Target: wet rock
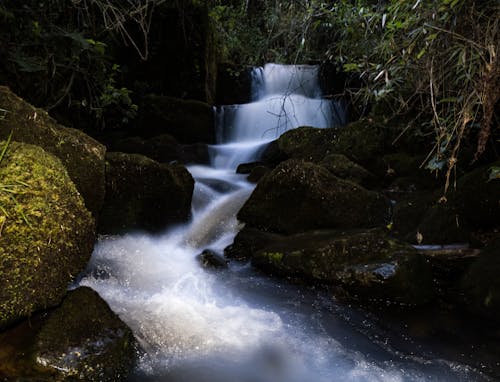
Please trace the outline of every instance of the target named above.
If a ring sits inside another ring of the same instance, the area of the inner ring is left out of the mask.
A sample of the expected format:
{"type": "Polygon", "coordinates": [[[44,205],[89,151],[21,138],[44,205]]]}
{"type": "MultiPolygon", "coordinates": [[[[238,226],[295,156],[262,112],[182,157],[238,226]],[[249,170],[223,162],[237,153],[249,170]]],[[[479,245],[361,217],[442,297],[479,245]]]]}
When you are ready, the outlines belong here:
{"type": "Polygon", "coordinates": [[[257,166],[252,169],[252,170],[247,178],[248,181],[252,183],[256,183],[260,181],[263,177],[271,171],[271,169],[265,166],[257,166]]]}
{"type": "Polygon", "coordinates": [[[224,257],[209,249],[206,249],[200,254],[196,257],[198,261],[203,267],[208,268],[213,268],[218,269],[223,268],[227,268],[227,261],[224,257]]]}
{"type": "Polygon", "coordinates": [[[106,157],[106,198],[99,222],[99,233],[118,233],[133,229],[152,231],[159,231],[168,225],[183,222],[189,219],[194,181],[189,173],[182,165],[162,164],[140,155],[120,153],[108,153],[106,157]]]}
{"type": "Polygon", "coordinates": [[[266,232],[253,228],[245,227],[239,231],[234,240],[233,243],[224,250],[224,255],[228,258],[239,260],[249,260],[255,252],[276,241],[281,240],[282,235],[266,232]]]}
{"type": "MultiPolygon", "coordinates": [[[[0,169],[0,177],[2,184],[0,188],[0,233],[1,237],[0,256],[0,328],[8,325],[39,310],[59,304],[66,292],[67,286],[85,267],[90,257],[95,240],[94,221],[60,160],[37,146],[11,142],[2,161],[0,169]]],[[[0,147],[4,148],[5,142],[0,142],[0,147]]]]}
{"type": "Polygon", "coordinates": [[[144,98],[141,115],[138,122],[138,128],[141,136],[148,137],[157,136],[163,134],[169,134],[181,143],[188,144],[200,142],[209,143],[214,143],[215,139],[215,132],[213,111],[211,106],[200,101],[184,100],[171,97],[150,94],[144,98]]]}
{"type": "Polygon", "coordinates": [[[249,163],[245,163],[239,164],[236,170],[236,173],[241,174],[250,174],[254,168],[261,166],[263,166],[263,163],[261,162],[253,162],[249,163]]]}
{"type": "Polygon", "coordinates": [[[0,119],[0,140],[4,140],[13,132],[12,139],[16,141],[36,145],[59,158],[66,169],[71,179],[84,199],[86,206],[96,217],[101,208],[104,198],[104,189],[105,147],[79,130],[67,128],[60,125],[43,110],[34,107],[15,95],[6,87],[0,86],[0,106],[7,111],[5,118],[0,119]]]}
{"type": "Polygon", "coordinates": [[[292,159],[281,164],[261,180],[248,200],[238,214],[238,218],[252,227],[267,231],[282,233],[294,233],[312,229],[329,228],[341,228],[372,227],[384,224],[389,209],[387,200],[380,194],[367,190],[356,184],[336,177],[321,166],[292,159]]]}
{"type": "Polygon", "coordinates": [[[500,160],[489,165],[479,168],[462,176],[457,182],[455,199],[458,207],[468,221],[476,227],[485,229],[497,227],[499,223],[500,209],[500,179],[489,179],[490,173],[492,167],[500,167],[500,160]]]}
{"type": "Polygon", "coordinates": [[[463,306],[476,315],[480,315],[497,320],[500,319],[500,279],[498,276],[500,273],[500,237],[497,233],[496,239],[492,240],[483,250],[479,257],[471,266],[461,281],[459,287],[463,295],[463,306]]]}
{"type": "Polygon", "coordinates": [[[296,278],[312,282],[318,282],[340,286],[352,296],[364,300],[386,300],[413,305],[428,302],[432,296],[432,282],[430,271],[425,262],[411,246],[388,238],[383,231],[377,230],[343,232],[335,231],[314,231],[289,236],[268,245],[254,253],[251,264],[269,273],[296,278]]]}
{"type": "Polygon", "coordinates": [[[371,188],[377,184],[377,178],[371,173],[361,166],[351,161],[344,154],[329,154],[323,158],[320,163],[325,168],[334,175],[340,178],[348,180],[361,185],[364,187],[371,188]]]}
{"type": "Polygon", "coordinates": [[[105,301],[94,291],[86,287],[81,287],[68,294],[61,306],[51,313],[36,336],[32,353],[37,367],[42,373],[50,375],[53,381],[82,380],[100,382],[111,382],[125,380],[134,363],[136,344],[132,332],[109,307],[105,301]]]}

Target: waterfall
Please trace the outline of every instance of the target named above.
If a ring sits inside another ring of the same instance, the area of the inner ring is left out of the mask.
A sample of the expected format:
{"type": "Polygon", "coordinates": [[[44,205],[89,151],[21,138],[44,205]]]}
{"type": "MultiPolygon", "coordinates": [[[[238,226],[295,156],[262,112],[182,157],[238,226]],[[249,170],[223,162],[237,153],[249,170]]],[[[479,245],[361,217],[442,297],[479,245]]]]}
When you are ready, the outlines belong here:
{"type": "Polygon", "coordinates": [[[255,160],[264,145],[285,131],[303,125],[325,128],[343,124],[345,116],[341,103],[322,99],[319,88],[317,66],[268,65],[253,70],[253,103],[220,107],[217,112],[218,130],[218,144],[211,147],[212,166],[193,165],[188,168],[195,179],[191,222],[171,229],[158,237],[139,233],[100,238],[87,270],[79,282],[96,290],[131,328],[143,349],[133,381],[218,381],[290,382],[373,381],[420,381],[467,380],[469,371],[454,364],[400,356],[389,344],[376,343],[377,333],[370,337],[357,329],[365,322],[355,312],[336,303],[327,295],[274,280],[254,272],[248,264],[231,263],[228,270],[216,271],[204,270],[196,260],[197,254],[208,248],[220,253],[231,243],[240,226],[235,215],[255,187],[233,171],[238,164],[255,160]]]}

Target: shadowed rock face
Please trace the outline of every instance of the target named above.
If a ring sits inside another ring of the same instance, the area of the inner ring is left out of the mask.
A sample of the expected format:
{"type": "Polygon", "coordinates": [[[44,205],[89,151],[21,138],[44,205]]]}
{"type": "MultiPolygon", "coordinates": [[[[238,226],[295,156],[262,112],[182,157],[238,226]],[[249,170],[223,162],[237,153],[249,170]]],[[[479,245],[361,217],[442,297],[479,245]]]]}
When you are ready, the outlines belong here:
{"type": "MultiPolygon", "coordinates": [[[[0,191],[1,221],[0,269],[0,328],[22,318],[30,316],[34,311],[57,305],[65,295],[67,286],[85,267],[93,248],[95,238],[94,221],[60,160],[36,146],[11,142],[0,168],[0,177],[2,184],[0,191]]],[[[5,142],[1,142],[0,146],[4,148],[5,142]]]]}
{"type": "Polygon", "coordinates": [[[292,159],[281,164],[261,180],[249,199],[238,214],[238,218],[250,226],[266,231],[289,234],[313,229],[334,228],[354,228],[379,226],[383,224],[388,212],[388,202],[384,197],[377,193],[369,191],[354,183],[337,178],[321,166],[292,159]]]}
{"type": "Polygon", "coordinates": [[[184,167],[179,165],[161,164],[141,155],[118,153],[109,153],[106,157],[106,197],[104,205],[99,221],[99,233],[118,233],[133,229],[140,229],[150,231],[157,231],[163,229],[169,224],[179,223],[187,220],[190,215],[191,201],[194,184],[192,177],[184,167]]]}
{"type": "Polygon", "coordinates": [[[71,179],[84,199],[87,209],[91,211],[95,217],[101,209],[104,198],[104,167],[105,147],[79,130],[67,128],[60,125],[43,110],[34,107],[17,96],[6,87],[0,86],[0,103],[7,112],[4,119],[0,119],[0,139],[6,139],[12,131],[12,139],[16,141],[36,145],[59,158],[66,169],[71,179]]]}

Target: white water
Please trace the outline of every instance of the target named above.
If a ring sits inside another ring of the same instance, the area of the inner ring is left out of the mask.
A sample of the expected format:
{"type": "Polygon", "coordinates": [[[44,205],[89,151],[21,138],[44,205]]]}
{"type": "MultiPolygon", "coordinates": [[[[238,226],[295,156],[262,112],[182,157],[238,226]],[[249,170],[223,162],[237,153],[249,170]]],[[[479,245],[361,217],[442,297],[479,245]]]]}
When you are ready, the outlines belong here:
{"type": "Polygon", "coordinates": [[[102,238],[97,245],[87,272],[79,283],[95,289],[133,330],[144,350],[134,377],[136,381],[218,381],[272,382],[392,381],[435,381],[478,380],[479,376],[464,366],[444,361],[400,354],[354,311],[337,304],[322,292],[292,286],[255,273],[248,264],[231,264],[229,269],[215,272],[203,269],[195,258],[203,249],[210,248],[221,253],[232,241],[239,227],[235,215],[254,187],[233,172],[237,164],[254,160],[262,144],[287,129],[303,124],[327,127],[337,122],[328,110],[335,104],[320,100],[315,67],[270,66],[254,71],[256,103],[240,106],[221,128],[221,144],[212,147],[212,167],[193,166],[189,168],[196,182],[193,200],[193,217],[191,222],[157,236],[136,233],[123,236],[102,238]],[[293,100],[293,115],[286,126],[281,126],[282,116],[275,112],[273,104],[285,104],[293,100]]]}

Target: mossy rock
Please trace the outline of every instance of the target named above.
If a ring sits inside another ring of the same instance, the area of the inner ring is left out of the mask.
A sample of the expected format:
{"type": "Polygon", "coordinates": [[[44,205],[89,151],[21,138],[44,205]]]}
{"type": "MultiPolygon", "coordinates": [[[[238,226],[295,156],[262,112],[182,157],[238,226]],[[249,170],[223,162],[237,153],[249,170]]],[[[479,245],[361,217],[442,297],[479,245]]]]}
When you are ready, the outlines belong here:
{"type": "Polygon", "coordinates": [[[43,110],[34,107],[17,96],[6,87],[0,85],[0,106],[7,111],[4,119],[0,119],[0,140],[5,140],[13,132],[12,140],[39,146],[59,158],[82,196],[88,209],[97,217],[104,199],[104,167],[105,147],[79,130],[64,127],[60,125],[43,110]]]}
{"type": "Polygon", "coordinates": [[[385,145],[384,126],[376,120],[371,118],[365,118],[349,124],[342,128],[338,129],[338,132],[332,152],[343,154],[355,162],[365,166],[371,170],[374,165],[374,158],[383,153],[385,145]]]}
{"type": "Polygon", "coordinates": [[[500,320],[500,279],[498,275],[500,274],[500,235],[497,235],[495,240],[492,240],[483,250],[480,256],[472,265],[461,281],[460,288],[465,299],[463,303],[466,308],[476,315],[481,315],[496,320],[500,320]]]}
{"type": "MultiPolygon", "coordinates": [[[[0,327],[4,327],[38,310],[57,305],[65,295],[67,286],[85,267],[90,257],[95,240],[94,221],[60,160],[37,146],[11,142],[0,166],[0,231],[1,235],[0,258],[0,327]]],[[[0,142],[0,147],[4,147],[5,142],[0,142]]]]}
{"type": "Polygon", "coordinates": [[[373,227],[385,224],[389,210],[388,201],[381,195],[375,192],[369,191],[354,183],[336,177],[323,167],[309,162],[291,159],[284,162],[262,178],[253,193],[238,214],[238,218],[252,227],[267,231],[282,233],[294,233],[312,229],[333,228],[350,228],[373,227]]]}
{"type": "Polygon", "coordinates": [[[73,381],[80,380],[96,382],[111,382],[125,380],[134,363],[136,348],[136,343],[131,331],[109,307],[107,303],[92,289],[85,287],[81,287],[68,293],[61,306],[51,313],[36,336],[32,354],[38,368],[42,374],[50,375],[53,381],[73,381]]]}
{"type": "Polygon", "coordinates": [[[489,165],[481,167],[464,175],[457,181],[456,192],[453,198],[455,200],[459,210],[472,225],[477,228],[486,229],[494,228],[499,226],[500,208],[500,178],[489,179],[492,167],[500,167],[500,160],[489,165]]]}
{"type": "Polygon", "coordinates": [[[352,161],[342,154],[327,154],[319,164],[326,168],[330,172],[337,177],[348,180],[368,188],[374,187],[377,183],[377,177],[363,167],[352,161]]]}
{"type": "Polygon", "coordinates": [[[198,142],[211,143],[215,143],[215,132],[213,111],[211,106],[205,103],[199,101],[178,99],[176,98],[151,94],[144,98],[140,116],[138,122],[138,133],[143,136],[148,138],[162,134],[169,134],[181,143],[189,144],[198,142]]]}
{"type": "Polygon", "coordinates": [[[339,285],[352,296],[364,300],[385,300],[414,305],[425,303],[432,298],[432,279],[430,271],[423,260],[411,246],[388,238],[382,230],[369,230],[367,231],[314,231],[289,236],[276,241],[253,254],[252,259],[253,265],[270,273],[300,279],[305,281],[339,285]]]}
{"type": "Polygon", "coordinates": [[[254,253],[272,243],[282,239],[284,237],[278,234],[266,232],[253,228],[245,227],[237,233],[232,244],[224,249],[224,255],[229,258],[239,260],[247,260],[251,259],[254,253]]]}
{"type": "Polygon", "coordinates": [[[128,230],[138,229],[155,232],[164,229],[167,225],[179,223],[186,221],[190,215],[192,194],[194,186],[194,180],[186,169],[182,165],[168,164],[161,164],[149,158],[138,154],[108,153],[106,157],[106,198],[99,221],[99,233],[122,233],[128,230]]]}
{"type": "Polygon", "coordinates": [[[336,129],[332,128],[322,129],[311,127],[300,127],[289,131],[288,131],[281,135],[278,140],[278,148],[287,158],[300,159],[312,162],[317,162],[322,160],[325,156],[334,151],[333,149],[335,144],[336,136],[340,129],[336,129]]]}

